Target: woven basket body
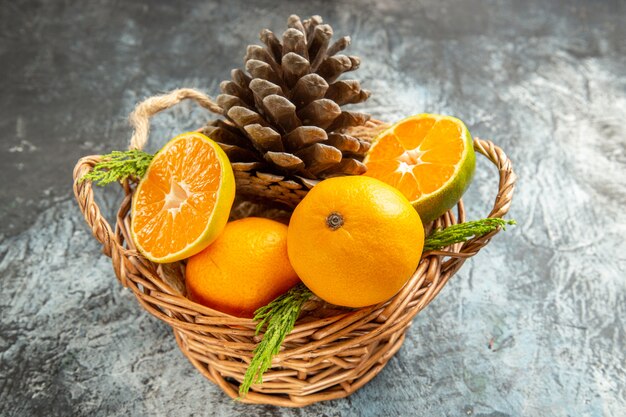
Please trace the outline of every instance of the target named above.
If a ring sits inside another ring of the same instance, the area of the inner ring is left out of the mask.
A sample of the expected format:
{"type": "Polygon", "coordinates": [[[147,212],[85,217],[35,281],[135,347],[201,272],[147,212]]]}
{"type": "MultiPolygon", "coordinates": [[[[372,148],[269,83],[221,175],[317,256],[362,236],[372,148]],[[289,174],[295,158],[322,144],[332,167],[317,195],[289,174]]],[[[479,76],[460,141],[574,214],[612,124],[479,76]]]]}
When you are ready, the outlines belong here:
{"type": "MultiPolygon", "coordinates": [[[[405,287],[387,303],[355,310],[332,306],[315,299],[307,303],[293,330],[284,341],[282,350],[273,360],[272,368],[264,375],[262,384],[253,386],[242,402],[297,407],[321,401],[346,397],[373,378],[401,346],[413,317],[429,304],[466,260],[487,244],[497,231],[451,247],[443,251],[432,251],[424,254],[416,271],[405,287]]],[[[121,284],[133,291],[140,304],[151,314],[170,325],[182,352],[201,373],[233,398],[238,398],[238,388],[260,337],[254,334],[255,324],[254,320],[233,317],[192,302],[185,297],[183,262],[159,265],[149,261],[138,252],[130,237],[130,210],[134,187],[132,183],[124,183],[125,196],[118,211],[114,229],[107,223],[94,200],[92,185],[89,181],[79,181],[100,159],[99,155],[81,158],[74,171],[74,191],[81,210],[94,235],[103,244],[103,252],[112,259],[114,270],[121,284]]],[[[474,139],[475,150],[496,165],[499,174],[498,191],[490,217],[502,217],[509,210],[515,181],[510,161],[500,149],[488,141],[474,139]]],[[[267,198],[278,193],[291,196],[287,201],[297,203],[307,191],[282,184],[277,180],[244,194],[252,194],[266,188],[271,193],[260,197],[267,198]]],[[[456,212],[450,211],[426,227],[444,227],[466,220],[463,203],[459,202],[456,212]]],[[[374,122],[351,133],[363,137],[371,137],[380,131],[382,122],[374,122]]],[[[245,215],[255,208],[243,200],[233,212],[245,215]]],[[[255,176],[251,171],[246,177],[255,176]]]]}

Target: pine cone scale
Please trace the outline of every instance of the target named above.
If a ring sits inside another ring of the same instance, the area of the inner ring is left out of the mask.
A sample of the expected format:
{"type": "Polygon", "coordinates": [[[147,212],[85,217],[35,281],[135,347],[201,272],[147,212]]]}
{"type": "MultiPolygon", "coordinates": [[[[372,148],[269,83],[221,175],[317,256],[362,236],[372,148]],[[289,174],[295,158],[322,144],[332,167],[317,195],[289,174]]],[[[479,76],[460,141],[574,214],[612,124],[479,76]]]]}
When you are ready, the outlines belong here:
{"type": "Polygon", "coordinates": [[[329,87],[328,83],[321,77],[315,73],[311,73],[300,78],[296,83],[291,93],[291,99],[299,109],[311,102],[326,97],[329,87]]]}
{"type": "Polygon", "coordinates": [[[289,53],[294,53],[308,60],[309,56],[307,49],[305,38],[304,34],[298,30],[293,28],[290,28],[285,31],[283,35],[282,50],[282,54],[285,55],[289,53]]]}
{"type": "Polygon", "coordinates": [[[285,143],[288,150],[293,151],[297,150],[315,143],[323,142],[327,140],[328,136],[325,130],[315,126],[302,126],[295,129],[284,137],[285,143]]]}
{"type": "Polygon", "coordinates": [[[232,106],[227,113],[227,116],[237,125],[243,127],[252,124],[258,124],[262,125],[267,126],[268,124],[264,118],[258,113],[246,107],[236,106],[232,106]]]}
{"type": "Polygon", "coordinates": [[[328,57],[330,57],[345,49],[349,46],[351,42],[351,38],[348,36],[344,36],[337,41],[332,45],[329,47],[326,53],[328,57]]]}
{"type": "Polygon", "coordinates": [[[330,126],[341,113],[341,109],[334,101],[326,99],[320,99],[312,102],[297,113],[298,116],[305,125],[313,125],[325,129],[330,126]]]}
{"type": "Polygon", "coordinates": [[[304,162],[300,158],[295,155],[287,153],[281,152],[274,152],[270,151],[264,154],[266,160],[276,165],[282,169],[290,171],[298,171],[304,168],[304,162]]]}
{"type": "Polygon", "coordinates": [[[303,161],[307,169],[311,174],[315,175],[339,163],[342,158],[342,152],[331,146],[325,145],[320,143],[316,143],[295,153],[295,155],[303,161]]]}
{"type": "Polygon", "coordinates": [[[285,82],[288,88],[292,88],[300,78],[310,73],[310,62],[305,58],[295,53],[291,52],[282,57],[282,68],[285,82]]]}
{"type": "Polygon", "coordinates": [[[282,54],[282,46],[280,42],[273,32],[268,29],[263,29],[260,34],[260,40],[267,46],[268,50],[273,56],[276,62],[280,62],[282,54]]]}
{"type": "Polygon", "coordinates": [[[319,25],[315,28],[309,48],[309,57],[311,57],[311,70],[316,71],[321,62],[326,56],[326,50],[333,33],[332,28],[328,25],[319,25]]]}
{"type": "Polygon", "coordinates": [[[285,97],[273,94],[268,96],[263,99],[263,108],[265,109],[265,113],[271,120],[275,126],[278,126],[283,133],[287,133],[301,126],[302,124],[296,113],[296,106],[285,97]]]}
{"type": "Polygon", "coordinates": [[[267,152],[269,151],[280,152],[284,151],[284,149],[280,134],[269,127],[265,127],[258,124],[245,125],[244,129],[252,142],[254,147],[261,152],[267,152]]]}

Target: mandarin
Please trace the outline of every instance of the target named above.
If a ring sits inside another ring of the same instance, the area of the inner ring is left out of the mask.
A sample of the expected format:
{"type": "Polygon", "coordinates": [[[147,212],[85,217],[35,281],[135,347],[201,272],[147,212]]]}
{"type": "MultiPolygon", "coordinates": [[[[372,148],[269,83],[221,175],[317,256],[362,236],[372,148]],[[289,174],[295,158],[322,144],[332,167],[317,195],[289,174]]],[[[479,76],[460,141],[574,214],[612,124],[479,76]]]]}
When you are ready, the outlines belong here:
{"type": "Polygon", "coordinates": [[[154,262],[163,263],[178,261],[200,252],[216,238],[226,225],[235,195],[235,183],[233,171],[225,153],[217,144],[203,134],[196,132],[190,132],[179,135],[167,143],[153,158],[146,173],[137,187],[132,202],[131,235],[138,250],[147,258],[154,262]]]}
{"type": "Polygon", "coordinates": [[[295,209],[290,221],[288,235],[288,248],[289,258],[295,270],[306,286],[319,297],[332,304],[350,307],[362,307],[386,301],[398,292],[414,273],[420,260],[424,241],[424,230],[419,216],[408,200],[396,189],[376,179],[362,176],[345,176],[324,180],[313,188],[295,209]]]}
{"type": "Polygon", "coordinates": [[[457,203],[471,182],[475,168],[475,157],[472,138],[465,124],[459,119],[448,116],[432,114],[420,114],[401,120],[380,134],[375,140],[364,161],[367,168],[365,175],[378,179],[399,189],[411,202],[420,215],[422,222],[427,223],[436,219],[457,203]]]}
{"type": "Polygon", "coordinates": [[[192,300],[211,308],[239,317],[252,317],[257,309],[265,305],[298,283],[299,279],[289,261],[287,251],[287,226],[279,222],[263,218],[249,217],[228,223],[217,239],[204,250],[188,260],[186,268],[186,285],[189,296],[192,300]]]}

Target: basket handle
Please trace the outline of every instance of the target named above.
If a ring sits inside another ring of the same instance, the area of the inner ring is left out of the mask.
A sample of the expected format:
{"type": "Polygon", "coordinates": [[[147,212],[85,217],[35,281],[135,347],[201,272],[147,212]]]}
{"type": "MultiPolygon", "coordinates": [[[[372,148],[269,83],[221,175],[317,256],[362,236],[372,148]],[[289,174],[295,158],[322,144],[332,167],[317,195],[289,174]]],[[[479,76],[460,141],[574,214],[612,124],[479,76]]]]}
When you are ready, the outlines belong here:
{"type": "MultiPolygon", "coordinates": [[[[477,138],[474,138],[474,147],[475,151],[485,156],[491,162],[495,165],[498,170],[499,178],[498,192],[495,199],[493,207],[487,218],[501,218],[508,213],[511,205],[514,190],[517,177],[513,170],[511,161],[503,150],[490,141],[477,138]]],[[[432,251],[433,254],[440,254],[460,258],[466,258],[474,255],[487,244],[490,240],[500,229],[497,229],[489,233],[481,236],[477,236],[467,241],[461,246],[460,253],[432,251]]]]}
{"type": "MultiPolygon", "coordinates": [[[[116,275],[123,285],[126,286],[126,274],[124,270],[127,266],[123,256],[128,250],[124,248],[117,234],[108,222],[102,215],[101,211],[94,199],[93,186],[91,181],[80,181],[101,159],[100,154],[80,158],[73,171],[73,190],[80,209],[95,238],[103,245],[103,253],[112,259],[116,275]]],[[[128,149],[142,149],[148,141],[150,126],[150,118],[156,114],[173,106],[188,98],[195,101],[201,106],[216,114],[223,114],[223,109],[208,96],[200,91],[189,88],[180,88],[161,95],[151,97],[138,104],[129,117],[133,132],[128,149]]]]}
{"type": "Polygon", "coordinates": [[[108,222],[102,215],[97,203],[94,199],[92,182],[87,180],[81,181],[82,177],[93,169],[93,168],[101,159],[101,155],[93,155],[81,158],[76,165],[73,172],[73,188],[76,200],[87,224],[89,225],[95,238],[103,245],[103,253],[108,256],[113,258],[114,254],[119,255],[120,246],[115,237],[113,230],[108,222]]]}

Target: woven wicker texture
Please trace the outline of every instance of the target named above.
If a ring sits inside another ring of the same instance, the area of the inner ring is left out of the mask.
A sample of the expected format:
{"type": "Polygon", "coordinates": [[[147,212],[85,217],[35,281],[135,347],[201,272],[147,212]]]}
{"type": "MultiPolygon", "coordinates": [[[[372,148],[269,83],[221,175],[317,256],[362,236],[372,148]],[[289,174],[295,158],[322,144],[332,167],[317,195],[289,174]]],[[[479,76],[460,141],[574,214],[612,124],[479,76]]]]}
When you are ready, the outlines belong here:
{"type": "MultiPolygon", "coordinates": [[[[401,346],[413,317],[431,302],[466,260],[486,245],[497,231],[442,250],[424,253],[417,270],[404,288],[387,303],[354,310],[336,307],[315,299],[308,302],[294,329],[285,339],[281,352],[274,358],[272,368],[264,375],[263,384],[253,386],[242,402],[297,407],[321,401],[346,397],[373,378],[401,346]]],[[[92,183],[80,180],[101,159],[100,155],[81,158],[74,169],[74,192],[81,210],[96,239],[102,243],[104,253],[112,259],[114,271],[122,285],[132,290],[140,304],[151,314],[170,325],[182,352],[202,374],[233,398],[238,398],[238,388],[260,337],[254,336],[255,322],[250,319],[236,318],[195,303],[184,297],[184,263],[157,265],[144,258],[136,249],[130,237],[130,210],[134,184],[127,182],[123,184],[125,195],[118,211],[114,230],[106,220],[94,199],[92,183]]],[[[474,139],[474,148],[497,167],[499,176],[498,190],[493,207],[488,217],[503,217],[509,210],[516,180],[510,161],[502,150],[489,141],[474,139]]],[[[209,98],[193,90],[177,90],[168,95],[150,99],[162,110],[186,98],[191,98],[213,111],[220,111],[209,98]]],[[[156,112],[142,110],[145,102],[138,106],[131,121],[143,130],[132,137],[131,148],[141,148],[146,142],[149,128],[146,119],[156,112]]],[[[465,220],[464,205],[460,200],[455,213],[451,210],[426,228],[445,227],[465,220]]],[[[374,122],[351,134],[364,138],[375,136],[383,122],[374,122]]],[[[244,216],[259,210],[254,204],[240,200],[233,213],[244,216]]],[[[275,210],[267,212],[283,217],[286,212],[275,210]]]]}

